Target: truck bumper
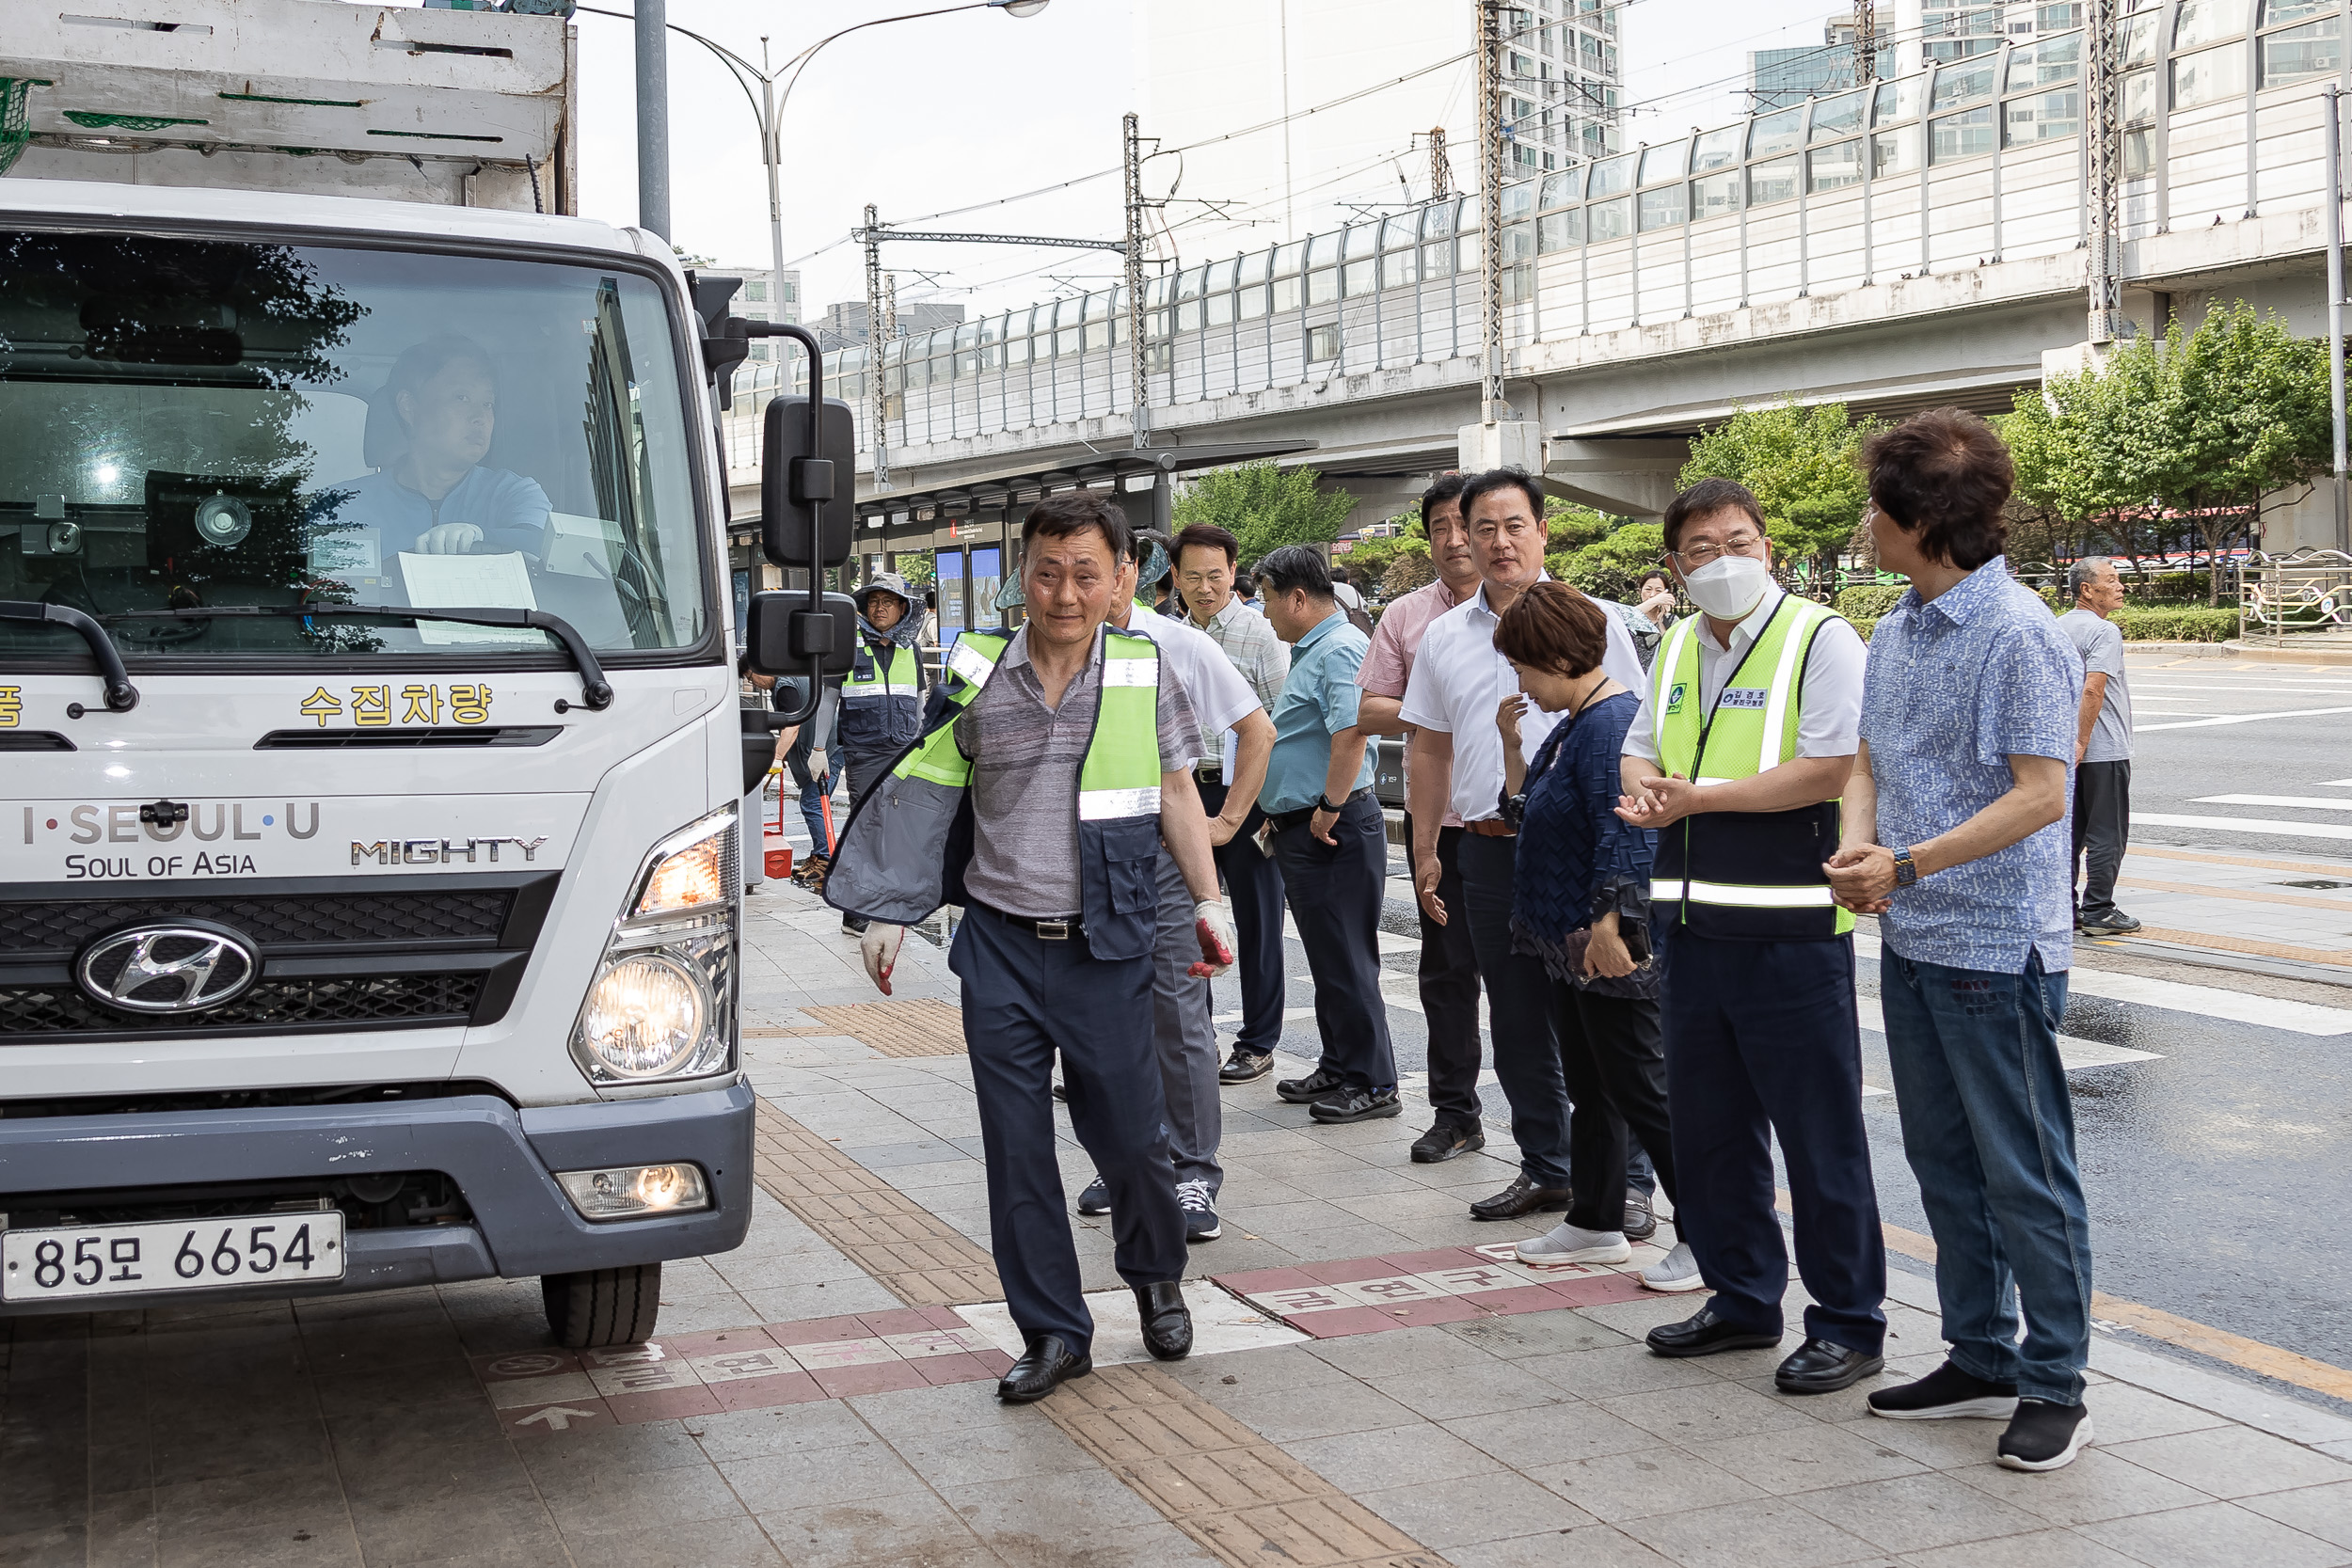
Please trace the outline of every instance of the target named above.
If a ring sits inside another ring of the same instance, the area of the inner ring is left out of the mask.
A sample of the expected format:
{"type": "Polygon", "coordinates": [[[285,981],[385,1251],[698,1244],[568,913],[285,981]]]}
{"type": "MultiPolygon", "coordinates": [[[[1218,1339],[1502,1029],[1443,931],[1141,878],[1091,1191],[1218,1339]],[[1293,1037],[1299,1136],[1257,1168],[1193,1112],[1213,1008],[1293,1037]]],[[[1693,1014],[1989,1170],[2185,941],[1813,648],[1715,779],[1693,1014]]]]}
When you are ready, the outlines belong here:
{"type": "MultiPolygon", "coordinates": [[[[472,1213],[472,1223],[347,1230],[344,1279],[287,1289],[262,1285],[92,1299],[87,1309],[113,1309],[192,1299],[352,1293],[498,1276],[520,1277],[625,1266],[724,1252],[739,1244],[749,1227],[755,1095],[741,1085],[661,1098],[521,1109],[488,1095],[362,1106],[339,1105],[0,1120],[0,1213],[11,1196],[358,1176],[374,1172],[440,1171],[458,1184],[472,1213]],[[648,1219],[591,1224],[580,1217],[552,1175],[560,1170],[664,1163],[699,1164],[713,1196],[708,1210],[648,1219]]],[[[56,1304],[0,1304],[0,1316],[57,1311],[56,1304]]]]}

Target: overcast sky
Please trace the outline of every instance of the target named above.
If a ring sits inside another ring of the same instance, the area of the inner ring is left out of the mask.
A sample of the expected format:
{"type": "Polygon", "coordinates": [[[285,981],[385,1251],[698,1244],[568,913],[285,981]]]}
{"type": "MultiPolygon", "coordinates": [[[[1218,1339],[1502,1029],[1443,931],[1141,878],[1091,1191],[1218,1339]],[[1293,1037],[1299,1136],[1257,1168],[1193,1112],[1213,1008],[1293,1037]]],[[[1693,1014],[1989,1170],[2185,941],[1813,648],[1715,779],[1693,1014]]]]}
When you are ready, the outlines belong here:
{"type": "MultiPolygon", "coordinates": [[[[963,214],[932,227],[1104,238],[1120,232],[1120,118],[1134,106],[1128,0],[1053,0],[1044,14],[1025,20],[985,9],[870,28],[828,46],[807,69],[784,113],[784,246],[803,272],[804,317],[834,300],[863,298],[862,253],[843,238],[869,201],[898,224],[1076,180],[1070,188],[963,214]]],[[[1816,43],[1836,0],[1632,0],[1620,24],[1631,143],[1724,120],[1740,112],[1749,50],[1816,43]]],[[[670,63],[675,242],[726,263],[764,263],[770,254],[767,201],[754,114],[742,90],[700,45],[673,34],[670,63]]],[[[625,224],[636,220],[632,24],[584,11],[579,16],[583,211],[625,224]]],[[[937,297],[984,311],[1099,285],[1118,269],[1114,254],[1029,247],[905,245],[887,252],[893,266],[932,274],[931,286],[902,273],[900,299],[937,297]]],[[[882,0],[670,0],[669,18],[757,61],[763,24],[779,62],[833,29],[904,8],[882,0]]],[[[1471,39],[1470,0],[1425,0],[1462,14],[1465,46],[1471,39]]],[[[629,9],[626,0],[597,0],[614,12],[629,9]]]]}

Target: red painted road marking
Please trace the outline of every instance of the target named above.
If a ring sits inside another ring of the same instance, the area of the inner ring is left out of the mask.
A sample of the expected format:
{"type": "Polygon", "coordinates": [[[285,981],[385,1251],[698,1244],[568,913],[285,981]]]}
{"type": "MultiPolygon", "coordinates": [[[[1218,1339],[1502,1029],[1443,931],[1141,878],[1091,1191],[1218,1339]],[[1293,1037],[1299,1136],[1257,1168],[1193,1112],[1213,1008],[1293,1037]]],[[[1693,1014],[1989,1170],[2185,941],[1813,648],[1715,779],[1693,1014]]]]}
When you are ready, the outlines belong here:
{"type": "Polygon", "coordinates": [[[1539,1269],[1516,1261],[1511,1242],[1473,1248],[1447,1248],[1214,1276],[1216,1284],[1303,1332],[1319,1338],[1640,1298],[1644,1294],[1636,1275],[1660,1256],[1655,1247],[1638,1248],[1633,1261],[1615,1267],[1580,1265],[1539,1269]]]}

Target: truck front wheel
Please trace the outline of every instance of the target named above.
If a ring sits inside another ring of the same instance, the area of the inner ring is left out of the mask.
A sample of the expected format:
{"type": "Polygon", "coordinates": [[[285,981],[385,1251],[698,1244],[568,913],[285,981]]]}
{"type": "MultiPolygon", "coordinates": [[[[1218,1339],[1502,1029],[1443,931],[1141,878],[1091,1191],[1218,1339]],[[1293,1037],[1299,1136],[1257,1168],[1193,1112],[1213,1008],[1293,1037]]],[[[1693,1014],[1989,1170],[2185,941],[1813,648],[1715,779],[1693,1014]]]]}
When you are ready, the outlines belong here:
{"type": "Polygon", "coordinates": [[[571,1349],[596,1348],[640,1343],[653,1337],[659,1307],[660,1263],[656,1263],[542,1276],[543,1300],[548,1322],[558,1344],[571,1349]]]}

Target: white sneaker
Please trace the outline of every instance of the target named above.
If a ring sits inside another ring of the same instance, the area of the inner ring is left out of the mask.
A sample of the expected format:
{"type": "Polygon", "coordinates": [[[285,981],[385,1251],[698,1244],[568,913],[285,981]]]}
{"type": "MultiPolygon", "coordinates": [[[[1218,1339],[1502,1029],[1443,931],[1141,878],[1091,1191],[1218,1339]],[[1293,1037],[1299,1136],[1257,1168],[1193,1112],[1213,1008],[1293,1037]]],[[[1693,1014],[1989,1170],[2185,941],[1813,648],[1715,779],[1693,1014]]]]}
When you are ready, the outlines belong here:
{"type": "Polygon", "coordinates": [[[1541,1237],[1518,1243],[1514,1253],[1518,1261],[1534,1266],[1561,1266],[1584,1263],[1613,1264],[1629,1260],[1632,1248],[1622,1231],[1592,1231],[1563,1222],[1541,1237]]]}
{"type": "Polygon", "coordinates": [[[1645,1289],[1661,1292],[1677,1293],[1705,1289],[1705,1283],[1691,1248],[1687,1243],[1678,1243],[1664,1258],[1642,1273],[1640,1282],[1645,1289]]]}

